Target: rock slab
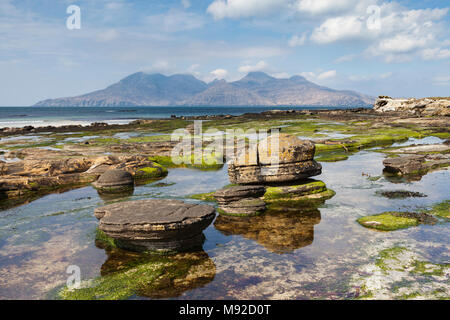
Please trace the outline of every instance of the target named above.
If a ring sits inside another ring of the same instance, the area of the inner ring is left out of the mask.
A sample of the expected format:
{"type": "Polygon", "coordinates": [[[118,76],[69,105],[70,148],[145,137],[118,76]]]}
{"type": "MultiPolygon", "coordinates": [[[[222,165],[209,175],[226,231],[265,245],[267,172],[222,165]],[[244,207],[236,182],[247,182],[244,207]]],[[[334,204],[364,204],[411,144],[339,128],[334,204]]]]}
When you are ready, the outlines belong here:
{"type": "Polygon", "coordinates": [[[204,238],[202,231],[211,224],[215,216],[215,208],[208,205],[191,204],[177,200],[155,199],[116,203],[96,209],[94,215],[100,220],[99,229],[111,238],[115,239],[118,246],[132,251],[183,251],[202,246],[204,238]]]}

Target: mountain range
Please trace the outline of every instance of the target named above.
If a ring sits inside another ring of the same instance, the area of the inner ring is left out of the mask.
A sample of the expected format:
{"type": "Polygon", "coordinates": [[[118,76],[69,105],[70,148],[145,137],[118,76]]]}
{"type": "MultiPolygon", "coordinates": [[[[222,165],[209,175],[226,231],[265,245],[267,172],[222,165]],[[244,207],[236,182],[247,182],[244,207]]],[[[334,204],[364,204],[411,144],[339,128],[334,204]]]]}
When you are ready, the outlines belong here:
{"type": "Polygon", "coordinates": [[[178,74],[167,76],[160,74],[150,74],[137,72],[104,89],[78,96],[46,100],[38,102],[35,106],[81,106],[85,107],[96,106],[351,106],[355,107],[373,105],[375,99],[367,95],[347,90],[335,90],[312,83],[301,76],[295,76],[283,79],[275,78],[263,72],[251,72],[239,81],[229,82],[222,80],[215,80],[209,83],[200,80],[191,75],[178,74]]]}

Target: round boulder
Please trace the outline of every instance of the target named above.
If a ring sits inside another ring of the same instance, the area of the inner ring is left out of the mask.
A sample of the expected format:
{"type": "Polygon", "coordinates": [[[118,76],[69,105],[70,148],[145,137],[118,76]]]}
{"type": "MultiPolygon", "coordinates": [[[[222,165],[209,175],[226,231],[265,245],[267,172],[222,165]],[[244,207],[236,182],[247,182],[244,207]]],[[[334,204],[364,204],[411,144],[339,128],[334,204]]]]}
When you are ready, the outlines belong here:
{"type": "Polygon", "coordinates": [[[114,239],[117,245],[125,249],[136,251],[181,251],[201,247],[204,240],[203,230],[210,225],[215,216],[215,208],[208,205],[190,204],[178,200],[156,199],[116,203],[95,209],[95,217],[100,220],[99,229],[108,236],[114,239]]]}
{"type": "Polygon", "coordinates": [[[99,192],[106,193],[114,193],[127,191],[134,188],[134,180],[132,175],[128,172],[124,170],[116,169],[112,169],[104,172],[97,180],[93,185],[99,192]]]}

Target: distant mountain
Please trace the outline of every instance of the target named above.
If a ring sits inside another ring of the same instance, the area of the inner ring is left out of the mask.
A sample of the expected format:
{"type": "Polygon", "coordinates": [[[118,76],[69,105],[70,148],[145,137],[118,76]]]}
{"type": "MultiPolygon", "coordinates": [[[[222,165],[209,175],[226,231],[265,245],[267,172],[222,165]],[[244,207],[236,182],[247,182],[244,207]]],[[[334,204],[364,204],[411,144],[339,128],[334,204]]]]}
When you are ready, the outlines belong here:
{"type": "Polygon", "coordinates": [[[233,82],[227,82],[223,80],[216,80],[208,84],[190,75],[182,75],[178,74],[170,76],[159,74],[148,74],[141,72],[130,75],[105,89],[79,96],[46,100],[38,102],[35,106],[167,106],[249,106],[253,105],[264,106],[290,105],[295,106],[307,105],[312,106],[360,106],[373,105],[375,98],[352,91],[340,91],[317,85],[300,76],[296,76],[286,79],[280,79],[272,77],[262,72],[252,72],[240,80],[233,82]]]}

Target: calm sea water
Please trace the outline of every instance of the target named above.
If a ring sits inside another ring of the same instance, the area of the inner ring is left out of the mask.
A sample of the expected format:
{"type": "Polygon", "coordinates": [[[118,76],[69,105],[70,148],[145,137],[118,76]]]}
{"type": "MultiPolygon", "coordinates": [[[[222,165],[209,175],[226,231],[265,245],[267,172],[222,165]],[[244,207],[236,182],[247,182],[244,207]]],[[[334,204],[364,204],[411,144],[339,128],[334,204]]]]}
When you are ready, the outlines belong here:
{"type": "MultiPolygon", "coordinates": [[[[214,115],[223,114],[240,115],[246,113],[259,112],[276,109],[285,110],[293,109],[298,110],[310,109],[319,107],[267,106],[239,106],[237,107],[0,107],[0,128],[5,127],[20,127],[29,125],[37,127],[50,125],[57,126],[75,124],[87,125],[93,122],[105,122],[111,124],[125,124],[137,119],[148,118],[168,118],[172,115],[181,116],[214,115]]],[[[320,107],[320,109],[336,109],[344,107],[320,107]]]]}

